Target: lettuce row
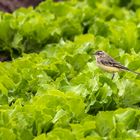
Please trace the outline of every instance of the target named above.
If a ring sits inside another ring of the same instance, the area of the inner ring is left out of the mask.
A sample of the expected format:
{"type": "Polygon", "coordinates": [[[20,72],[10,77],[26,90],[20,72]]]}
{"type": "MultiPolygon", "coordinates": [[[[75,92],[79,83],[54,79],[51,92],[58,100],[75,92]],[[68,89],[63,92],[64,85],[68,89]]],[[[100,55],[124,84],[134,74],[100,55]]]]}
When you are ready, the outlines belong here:
{"type": "Polygon", "coordinates": [[[138,8],[139,4],[137,1],[132,1],[131,6],[135,5],[136,9],[131,11],[127,5],[128,3],[121,8],[120,9],[121,4],[121,0],[113,1],[101,1],[103,0],[97,1],[86,0],[84,1],[75,1],[55,3],[49,0],[43,2],[38,6],[34,10],[31,6],[27,9],[23,8],[16,10],[13,14],[4,13],[0,12],[0,27],[1,31],[0,36],[0,51],[4,51],[9,52],[12,58],[16,58],[20,56],[23,52],[27,53],[34,52],[39,52],[48,44],[58,43],[62,40],[74,40],[75,36],[83,34],[90,33],[100,37],[108,38],[110,43],[116,47],[124,49],[126,52],[130,52],[132,45],[135,51],[139,51],[139,17],[140,13],[138,8]]]}
{"type": "Polygon", "coordinates": [[[41,3],[36,9],[30,8],[26,9],[22,8],[16,11],[12,14],[0,13],[0,51],[8,51],[14,61],[8,62],[0,63],[0,139],[19,140],[43,140],[47,139],[52,140],[56,139],[69,140],[75,139],[79,140],[102,139],[139,139],[140,135],[139,128],[139,115],[140,117],[139,105],[140,77],[130,72],[123,72],[115,75],[114,80],[111,80],[111,75],[98,69],[91,53],[97,50],[104,50],[121,63],[133,70],[140,72],[139,33],[139,2],[136,0],[129,1],[113,0],[98,0],[73,1],[54,3],[50,0],[41,3]],[[18,57],[18,59],[13,59],[18,57]]]}
{"type": "MultiPolygon", "coordinates": [[[[139,137],[139,109],[138,111],[140,101],[139,94],[139,76],[129,72],[116,74],[114,81],[111,80],[111,75],[103,72],[96,66],[95,61],[92,57],[91,52],[95,51],[99,47],[104,50],[111,45],[108,40],[101,37],[95,37],[92,33],[75,37],[74,41],[62,41],[58,44],[50,44],[45,46],[43,51],[39,53],[25,54],[21,57],[10,62],[0,63],[1,80],[0,81],[1,90],[0,97],[1,104],[0,111],[0,127],[1,139],[7,139],[7,134],[11,135],[8,139],[30,139],[65,139],[67,135],[67,139],[90,139],[97,138],[95,139],[108,138],[135,138],[139,137]]],[[[139,71],[139,62],[140,56],[132,49],[130,54],[126,53],[121,49],[115,48],[113,49],[119,52],[114,53],[111,49],[107,52],[117,58],[117,60],[123,63],[132,69],[139,71]]]]}

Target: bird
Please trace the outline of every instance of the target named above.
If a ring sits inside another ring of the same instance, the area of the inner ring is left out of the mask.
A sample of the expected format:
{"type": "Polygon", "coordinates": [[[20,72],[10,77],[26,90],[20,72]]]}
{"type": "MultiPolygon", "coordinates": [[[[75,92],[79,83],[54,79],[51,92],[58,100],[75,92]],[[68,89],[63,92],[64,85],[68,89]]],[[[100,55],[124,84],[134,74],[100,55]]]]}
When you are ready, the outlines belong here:
{"type": "Polygon", "coordinates": [[[116,72],[124,71],[128,71],[136,74],[140,76],[140,73],[134,71],[129,69],[130,68],[128,68],[124,66],[119,62],[118,62],[110,56],[105,52],[100,50],[99,50],[94,53],[94,54],[96,61],[97,66],[102,69],[110,73],[112,73],[112,81],[114,77],[116,72]]]}

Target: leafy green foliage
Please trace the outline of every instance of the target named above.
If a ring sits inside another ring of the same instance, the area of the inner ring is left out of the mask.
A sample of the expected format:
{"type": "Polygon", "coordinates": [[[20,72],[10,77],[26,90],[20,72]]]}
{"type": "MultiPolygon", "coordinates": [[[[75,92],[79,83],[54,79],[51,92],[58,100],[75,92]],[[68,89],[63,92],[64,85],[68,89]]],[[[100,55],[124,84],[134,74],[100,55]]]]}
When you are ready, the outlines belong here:
{"type": "Polygon", "coordinates": [[[0,13],[0,28],[2,32],[0,34],[0,51],[9,51],[12,58],[12,62],[0,62],[0,139],[17,140],[55,140],[53,139],[67,140],[116,139],[140,139],[140,133],[139,129],[140,123],[140,112],[139,108],[140,104],[140,76],[129,72],[123,72],[116,74],[114,79],[111,81],[111,74],[102,71],[96,66],[94,57],[92,53],[97,50],[104,50],[121,63],[133,70],[140,72],[139,27],[139,19],[140,15],[139,8],[139,2],[135,0],[130,1],[112,0],[95,0],[71,1],[55,3],[49,0],[43,2],[35,9],[31,8],[25,9],[23,8],[19,9],[12,14],[0,13]]]}

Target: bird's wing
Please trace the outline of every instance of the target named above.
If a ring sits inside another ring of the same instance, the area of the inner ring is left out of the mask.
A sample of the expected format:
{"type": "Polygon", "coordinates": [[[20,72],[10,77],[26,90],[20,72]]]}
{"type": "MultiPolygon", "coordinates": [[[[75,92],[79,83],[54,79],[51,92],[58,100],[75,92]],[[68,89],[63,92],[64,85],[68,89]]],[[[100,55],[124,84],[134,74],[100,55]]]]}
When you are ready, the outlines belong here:
{"type": "Polygon", "coordinates": [[[118,62],[116,61],[112,58],[108,56],[106,59],[102,59],[101,62],[103,64],[107,66],[114,67],[121,69],[129,70],[129,69],[118,62]]]}
{"type": "Polygon", "coordinates": [[[119,69],[130,70],[128,68],[117,62],[118,63],[114,63],[113,66],[119,68],[119,69]]]}

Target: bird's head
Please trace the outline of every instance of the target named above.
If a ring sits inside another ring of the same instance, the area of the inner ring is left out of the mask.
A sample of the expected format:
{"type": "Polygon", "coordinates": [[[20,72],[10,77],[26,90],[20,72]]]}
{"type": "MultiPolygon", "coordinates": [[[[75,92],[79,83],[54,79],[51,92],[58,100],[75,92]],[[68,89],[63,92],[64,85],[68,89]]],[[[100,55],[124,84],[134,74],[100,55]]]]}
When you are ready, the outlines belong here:
{"type": "Polygon", "coordinates": [[[94,53],[95,58],[100,58],[98,57],[103,58],[107,55],[106,54],[104,51],[99,51],[101,50],[97,51],[94,53]]]}
{"type": "Polygon", "coordinates": [[[96,59],[96,60],[101,59],[103,59],[107,57],[108,55],[103,51],[99,50],[95,52],[94,55],[96,59]]]}

